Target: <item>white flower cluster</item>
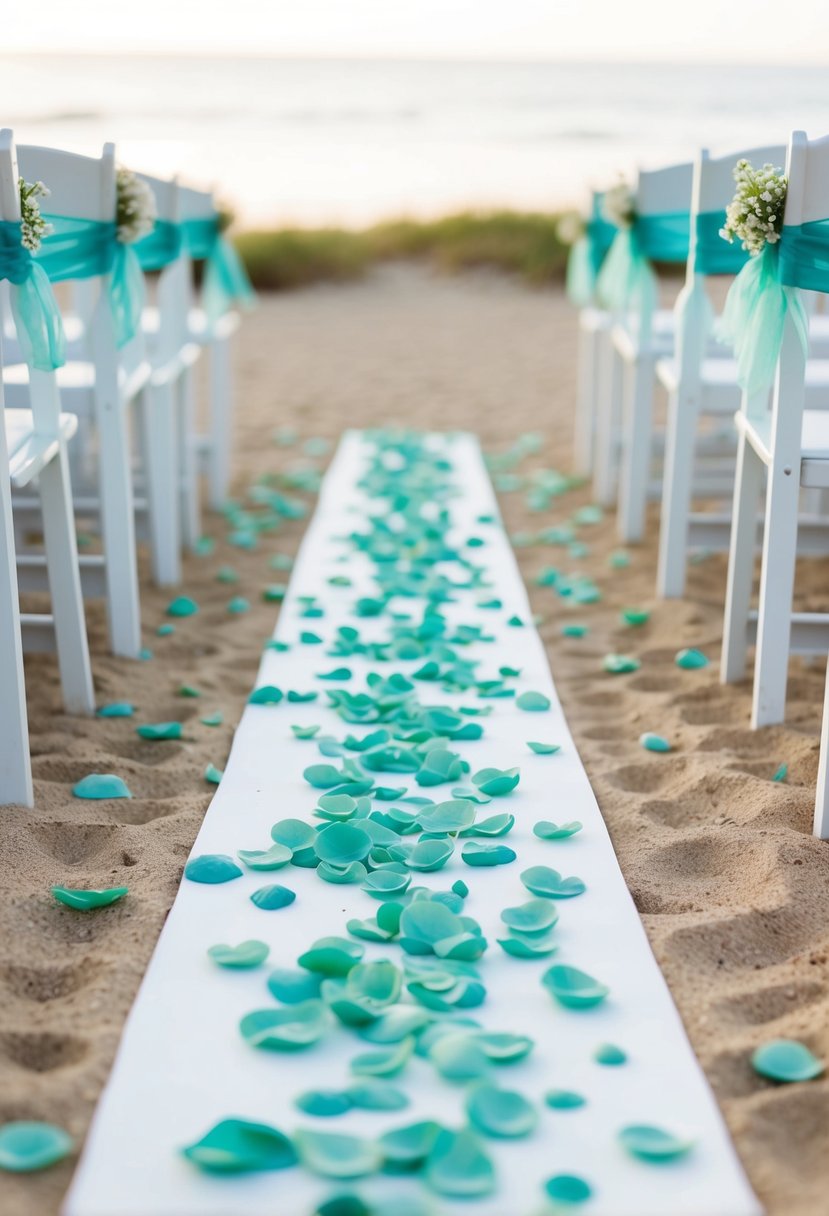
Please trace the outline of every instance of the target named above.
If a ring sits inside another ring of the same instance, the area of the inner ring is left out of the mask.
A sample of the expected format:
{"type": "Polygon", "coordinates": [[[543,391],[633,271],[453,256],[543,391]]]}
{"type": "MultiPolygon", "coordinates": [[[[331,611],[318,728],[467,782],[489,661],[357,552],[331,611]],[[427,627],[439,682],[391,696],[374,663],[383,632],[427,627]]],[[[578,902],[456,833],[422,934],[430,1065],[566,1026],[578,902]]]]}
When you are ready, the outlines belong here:
{"type": "Polygon", "coordinates": [[[585,221],[579,212],[573,210],[562,213],[558,218],[556,224],[556,235],[560,243],[566,246],[573,246],[585,233],[585,221]]]}
{"type": "Polygon", "coordinates": [[[605,218],[618,228],[628,228],[633,224],[635,217],[635,197],[628,184],[621,180],[619,183],[608,190],[604,195],[602,206],[605,218]]]}
{"type": "Polygon", "coordinates": [[[116,214],[117,236],[121,243],[133,243],[150,233],[153,229],[157,214],[155,197],[150,187],[132,172],[124,168],[118,168],[116,180],[117,192],[116,214]]]}
{"type": "Polygon", "coordinates": [[[766,244],[773,244],[780,240],[787,187],[787,178],[769,163],[756,170],[747,160],[741,159],[734,168],[734,177],[737,188],[734,198],[726,210],[726,222],[719,235],[731,243],[736,239],[740,241],[743,249],[753,256],[762,252],[766,244]]]}
{"type": "Polygon", "coordinates": [[[21,242],[24,248],[33,253],[37,251],[43,238],[52,231],[52,226],[43,219],[38,200],[48,198],[50,192],[42,182],[28,183],[21,178],[19,182],[19,188],[21,212],[21,242]]]}

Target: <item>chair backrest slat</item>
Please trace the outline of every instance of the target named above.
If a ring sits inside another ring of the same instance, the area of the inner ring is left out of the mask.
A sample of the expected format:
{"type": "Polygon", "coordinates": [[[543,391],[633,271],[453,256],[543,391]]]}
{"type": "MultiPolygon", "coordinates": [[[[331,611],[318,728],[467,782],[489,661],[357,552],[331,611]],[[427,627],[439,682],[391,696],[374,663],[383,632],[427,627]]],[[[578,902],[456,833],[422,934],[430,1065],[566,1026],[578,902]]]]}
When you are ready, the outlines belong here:
{"type": "Polygon", "coordinates": [[[115,147],[111,142],[103,146],[101,157],[89,157],[50,148],[30,145],[19,145],[17,151],[20,174],[27,181],[43,181],[50,190],[50,197],[44,209],[52,214],[78,219],[110,222],[114,220],[116,208],[116,178],[115,147]]]}
{"type": "Polygon", "coordinates": [[[639,170],[636,192],[636,211],[639,216],[657,215],[678,212],[689,211],[693,179],[693,165],[691,161],[654,170],[639,170]]]}

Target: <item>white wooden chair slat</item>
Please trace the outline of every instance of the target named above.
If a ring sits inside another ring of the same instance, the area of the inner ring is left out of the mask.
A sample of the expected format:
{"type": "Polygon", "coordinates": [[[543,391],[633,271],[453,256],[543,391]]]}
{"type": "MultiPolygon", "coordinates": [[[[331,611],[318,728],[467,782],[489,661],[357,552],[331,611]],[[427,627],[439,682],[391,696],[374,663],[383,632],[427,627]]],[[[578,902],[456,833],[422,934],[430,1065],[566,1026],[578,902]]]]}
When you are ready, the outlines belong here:
{"type": "Polygon", "coordinates": [[[76,434],[78,421],[75,415],[63,413],[58,417],[57,434],[45,435],[37,432],[32,411],[24,409],[14,409],[7,407],[4,412],[4,419],[9,460],[9,475],[12,483],[17,489],[27,486],[58,453],[62,442],[66,443],[76,434]]]}

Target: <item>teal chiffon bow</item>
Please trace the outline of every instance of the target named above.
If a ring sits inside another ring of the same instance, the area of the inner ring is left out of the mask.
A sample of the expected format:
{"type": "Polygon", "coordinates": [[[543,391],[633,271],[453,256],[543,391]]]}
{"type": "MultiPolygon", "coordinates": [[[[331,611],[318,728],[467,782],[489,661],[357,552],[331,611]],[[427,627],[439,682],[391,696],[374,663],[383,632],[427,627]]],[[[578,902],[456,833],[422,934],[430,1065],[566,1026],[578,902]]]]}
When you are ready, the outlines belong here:
{"type": "Polygon", "coordinates": [[[598,278],[597,293],[602,304],[611,311],[619,313],[635,308],[645,317],[649,317],[656,305],[657,297],[657,282],[652,267],[652,262],[683,263],[688,257],[690,234],[690,216],[686,211],[638,216],[630,227],[619,230],[608,253],[598,278]]]}
{"type": "Polygon", "coordinates": [[[69,280],[105,276],[107,280],[107,290],[117,346],[122,347],[139,332],[144,299],[144,278],[133,246],[118,241],[116,223],[47,215],[43,215],[53,230],[43,240],[35,258],[52,283],[69,280]]]}
{"type": "Polygon", "coordinates": [[[254,306],[256,297],[245,269],[235,249],[222,234],[219,218],[215,216],[210,218],[186,220],[182,225],[184,247],[192,258],[206,261],[202,292],[202,304],[210,327],[235,306],[248,310],[254,306]]]}
{"type": "MultiPolygon", "coordinates": [[[[733,346],[737,362],[737,377],[740,387],[750,396],[767,392],[772,384],[781,349],[786,315],[790,315],[805,353],[808,348],[808,317],[796,286],[806,286],[806,282],[798,282],[799,269],[789,256],[784,262],[783,247],[788,229],[784,228],[780,243],[767,244],[759,255],[750,257],[731,285],[718,329],[718,336],[733,346]],[[789,281],[784,283],[783,272],[784,264],[789,281]]],[[[829,275],[824,275],[824,291],[829,287],[829,275]]],[[[808,278],[813,267],[808,266],[803,277],[808,278]]]]}
{"type": "Polygon", "coordinates": [[[52,371],[65,364],[65,340],[61,316],[48,278],[42,267],[35,262],[30,251],[22,245],[22,227],[20,222],[3,220],[0,224],[0,279],[10,282],[10,301],[23,358],[30,367],[43,371],[52,371]]]}
{"type": "Polygon", "coordinates": [[[597,281],[602,265],[617,232],[616,226],[605,219],[602,213],[603,194],[594,194],[591,218],[586,222],[584,235],[572,245],[568,259],[566,275],[566,290],[569,298],[577,307],[584,308],[593,302],[596,296],[597,281]]]}

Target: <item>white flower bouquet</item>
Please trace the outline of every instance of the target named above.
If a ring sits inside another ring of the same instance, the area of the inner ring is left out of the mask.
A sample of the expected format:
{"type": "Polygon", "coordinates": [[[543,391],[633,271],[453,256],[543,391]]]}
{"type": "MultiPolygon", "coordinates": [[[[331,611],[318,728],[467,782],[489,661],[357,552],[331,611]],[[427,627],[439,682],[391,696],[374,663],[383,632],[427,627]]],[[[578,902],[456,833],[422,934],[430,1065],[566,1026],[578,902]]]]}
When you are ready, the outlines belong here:
{"type": "Polygon", "coordinates": [[[606,219],[618,228],[623,229],[631,227],[636,217],[635,197],[629,185],[625,181],[621,181],[606,191],[603,198],[602,207],[606,219]]]}
{"type": "Polygon", "coordinates": [[[787,180],[781,171],[768,164],[757,170],[747,160],[741,159],[734,168],[734,176],[737,188],[734,198],[727,208],[725,225],[720,231],[720,236],[731,243],[736,239],[740,241],[744,250],[752,255],[760,255],[767,244],[774,244],[779,241],[782,228],[787,186],[787,180]]]}
{"type": "Polygon", "coordinates": [[[124,168],[118,168],[116,178],[117,197],[116,206],[117,239],[124,244],[134,243],[150,233],[154,226],[157,214],[155,197],[150,187],[132,172],[124,168]]]}
{"type": "Polygon", "coordinates": [[[20,177],[19,186],[21,213],[21,243],[29,252],[34,253],[39,249],[42,239],[52,231],[52,225],[46,222],[41,213],[39,200],[49,197],[50,192],[42,182],[29,183],[20,177]]]}
{"type": "Polygon", "coordinates": [[[585,222],[583,216],[577,211],[571,210],[563,213],[558,217],[556,224],[556,235],[560,243],[566,246],[573,246],[585,235],[585,222]]]}

